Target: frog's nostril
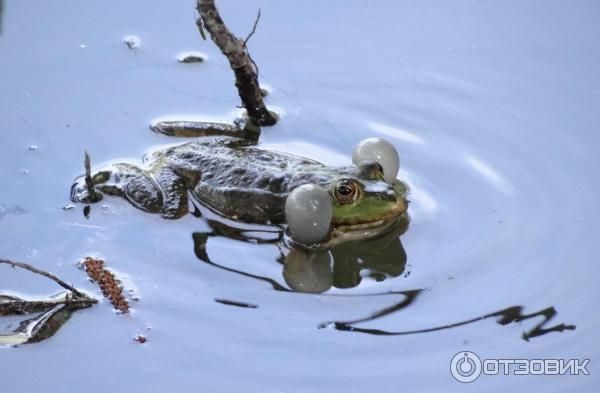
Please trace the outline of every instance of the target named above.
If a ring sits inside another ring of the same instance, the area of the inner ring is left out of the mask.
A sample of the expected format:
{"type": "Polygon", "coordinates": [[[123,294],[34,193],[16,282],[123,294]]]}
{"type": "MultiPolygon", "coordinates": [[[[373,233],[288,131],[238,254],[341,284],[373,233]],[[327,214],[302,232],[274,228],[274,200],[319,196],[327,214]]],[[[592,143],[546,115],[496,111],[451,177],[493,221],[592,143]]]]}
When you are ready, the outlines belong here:
{"type": "Polygon", "coordinates": [[[368,160],[364,160],[358,164],[354,172],[356,176],[365,180],[383,180],[383,169],[381,165],[377,162],[368,160]]]}

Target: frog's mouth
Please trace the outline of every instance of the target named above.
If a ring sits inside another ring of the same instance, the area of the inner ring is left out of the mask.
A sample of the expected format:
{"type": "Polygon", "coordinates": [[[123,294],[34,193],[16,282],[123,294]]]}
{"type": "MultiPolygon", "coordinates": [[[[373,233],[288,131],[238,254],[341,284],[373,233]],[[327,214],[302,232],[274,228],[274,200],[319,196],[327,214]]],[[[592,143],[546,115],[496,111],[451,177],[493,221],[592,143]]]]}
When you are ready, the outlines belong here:
{"type": "Polygon", "coordinates": [[[334,230],[345,233],[346,232],[376,228],[381,226],[385,226],[386,223],[390,221],[394,221],[402,214],[406,212],[407,208],[407,201],[401,200],[396,203],[384,214],[379,215],[377,220],[360,220],[355,218],[342,220],[332,223],[334,230]]]}
{"type": "Polygon", "coordinates": [[[360,241],[378,237],[386,233],[408,221],[408,216],[406,212],[407,205],[403,202],[398,204],[386,214],[382,216],[379,220],[366,222],[346,223],[334,224],[332,229],[330,238],[327,243],[334,244],[350,241],[360,241]]]}
{"type": "Polygon", "coordinates": [[[347,225],[342,225],[333,227],[329,241],[336,244],[338,243],[350,241],[359,241],[366,240],[381,236],[394,228],[401,221],[400,216],[393,216],[395,217],[380,220],[368,223],[347,225]]]}
{"type": "Polygon", "coordinates": [[[329,237],[324,241],[316,244],[308,245],[295,242],[292,238],[287,235],[284,238],[289,245],[298,246],[305,248],[323,248],[327,249],[342,243],[363,241],[382,236],[395,230],[399,230],[399,233],[403,233],[408,226],[409,221],[409,217],[406,211],[406,204],[404,207],[393,211],[378,220],[374,221],[351,224],[334,224],[331,228],[329,237]]]}

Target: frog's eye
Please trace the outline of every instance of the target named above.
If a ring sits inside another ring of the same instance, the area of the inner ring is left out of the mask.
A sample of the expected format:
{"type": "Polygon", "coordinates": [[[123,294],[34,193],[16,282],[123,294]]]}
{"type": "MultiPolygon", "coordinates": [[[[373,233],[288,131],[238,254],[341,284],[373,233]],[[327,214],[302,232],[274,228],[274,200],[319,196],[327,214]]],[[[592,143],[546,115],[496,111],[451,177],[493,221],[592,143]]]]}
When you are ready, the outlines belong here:
{"type": "Polygon", "coordinates": [[[335,184],[333,192],[333,196],[336,201],[342,204],[346,204],[351,203],[356,200],[358,193],[357,187],[355,183],[349,180],[340,180],[335,184]]]}

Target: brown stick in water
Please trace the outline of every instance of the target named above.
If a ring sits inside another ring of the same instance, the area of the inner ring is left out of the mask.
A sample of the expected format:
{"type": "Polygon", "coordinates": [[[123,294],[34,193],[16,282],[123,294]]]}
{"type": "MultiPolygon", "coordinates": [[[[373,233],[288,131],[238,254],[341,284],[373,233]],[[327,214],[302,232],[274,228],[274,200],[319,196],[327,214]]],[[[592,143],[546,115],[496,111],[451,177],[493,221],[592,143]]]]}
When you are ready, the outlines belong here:
{"type": "Polygon", "coordinates": [[[252,31],[245,40],[238,38],[230,32],[221,17],[216,7],[214,0],[197,0],[197,10],[199,14],[196,21],[199,30],[204,40],[205,36],[204,30],[208,31],[213,41],[227,58],[235,75],[237,89],[243,105],[246,109],[249,117],[259,126],[266,126],[275,124],[277,119],[265,106],[258,81],[258,69],[250,56],[246,45],[249,39],[254,33],[260,17],[259,13],[253,27],[252,31]]]}

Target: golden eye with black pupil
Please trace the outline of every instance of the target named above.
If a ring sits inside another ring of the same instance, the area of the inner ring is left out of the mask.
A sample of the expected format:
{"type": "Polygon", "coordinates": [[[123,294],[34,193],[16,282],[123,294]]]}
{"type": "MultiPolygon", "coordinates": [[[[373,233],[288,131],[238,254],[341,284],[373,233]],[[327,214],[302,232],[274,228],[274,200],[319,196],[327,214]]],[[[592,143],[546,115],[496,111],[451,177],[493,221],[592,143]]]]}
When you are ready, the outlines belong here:
{"type": "Polygon", "coordinates": [[[334,189],[333,195],[336,201],[342,204],[352,203],[356,198],[357,194],[357,188],[354,182],[347,180],[341,180],[336,183],[334,189]]]}

